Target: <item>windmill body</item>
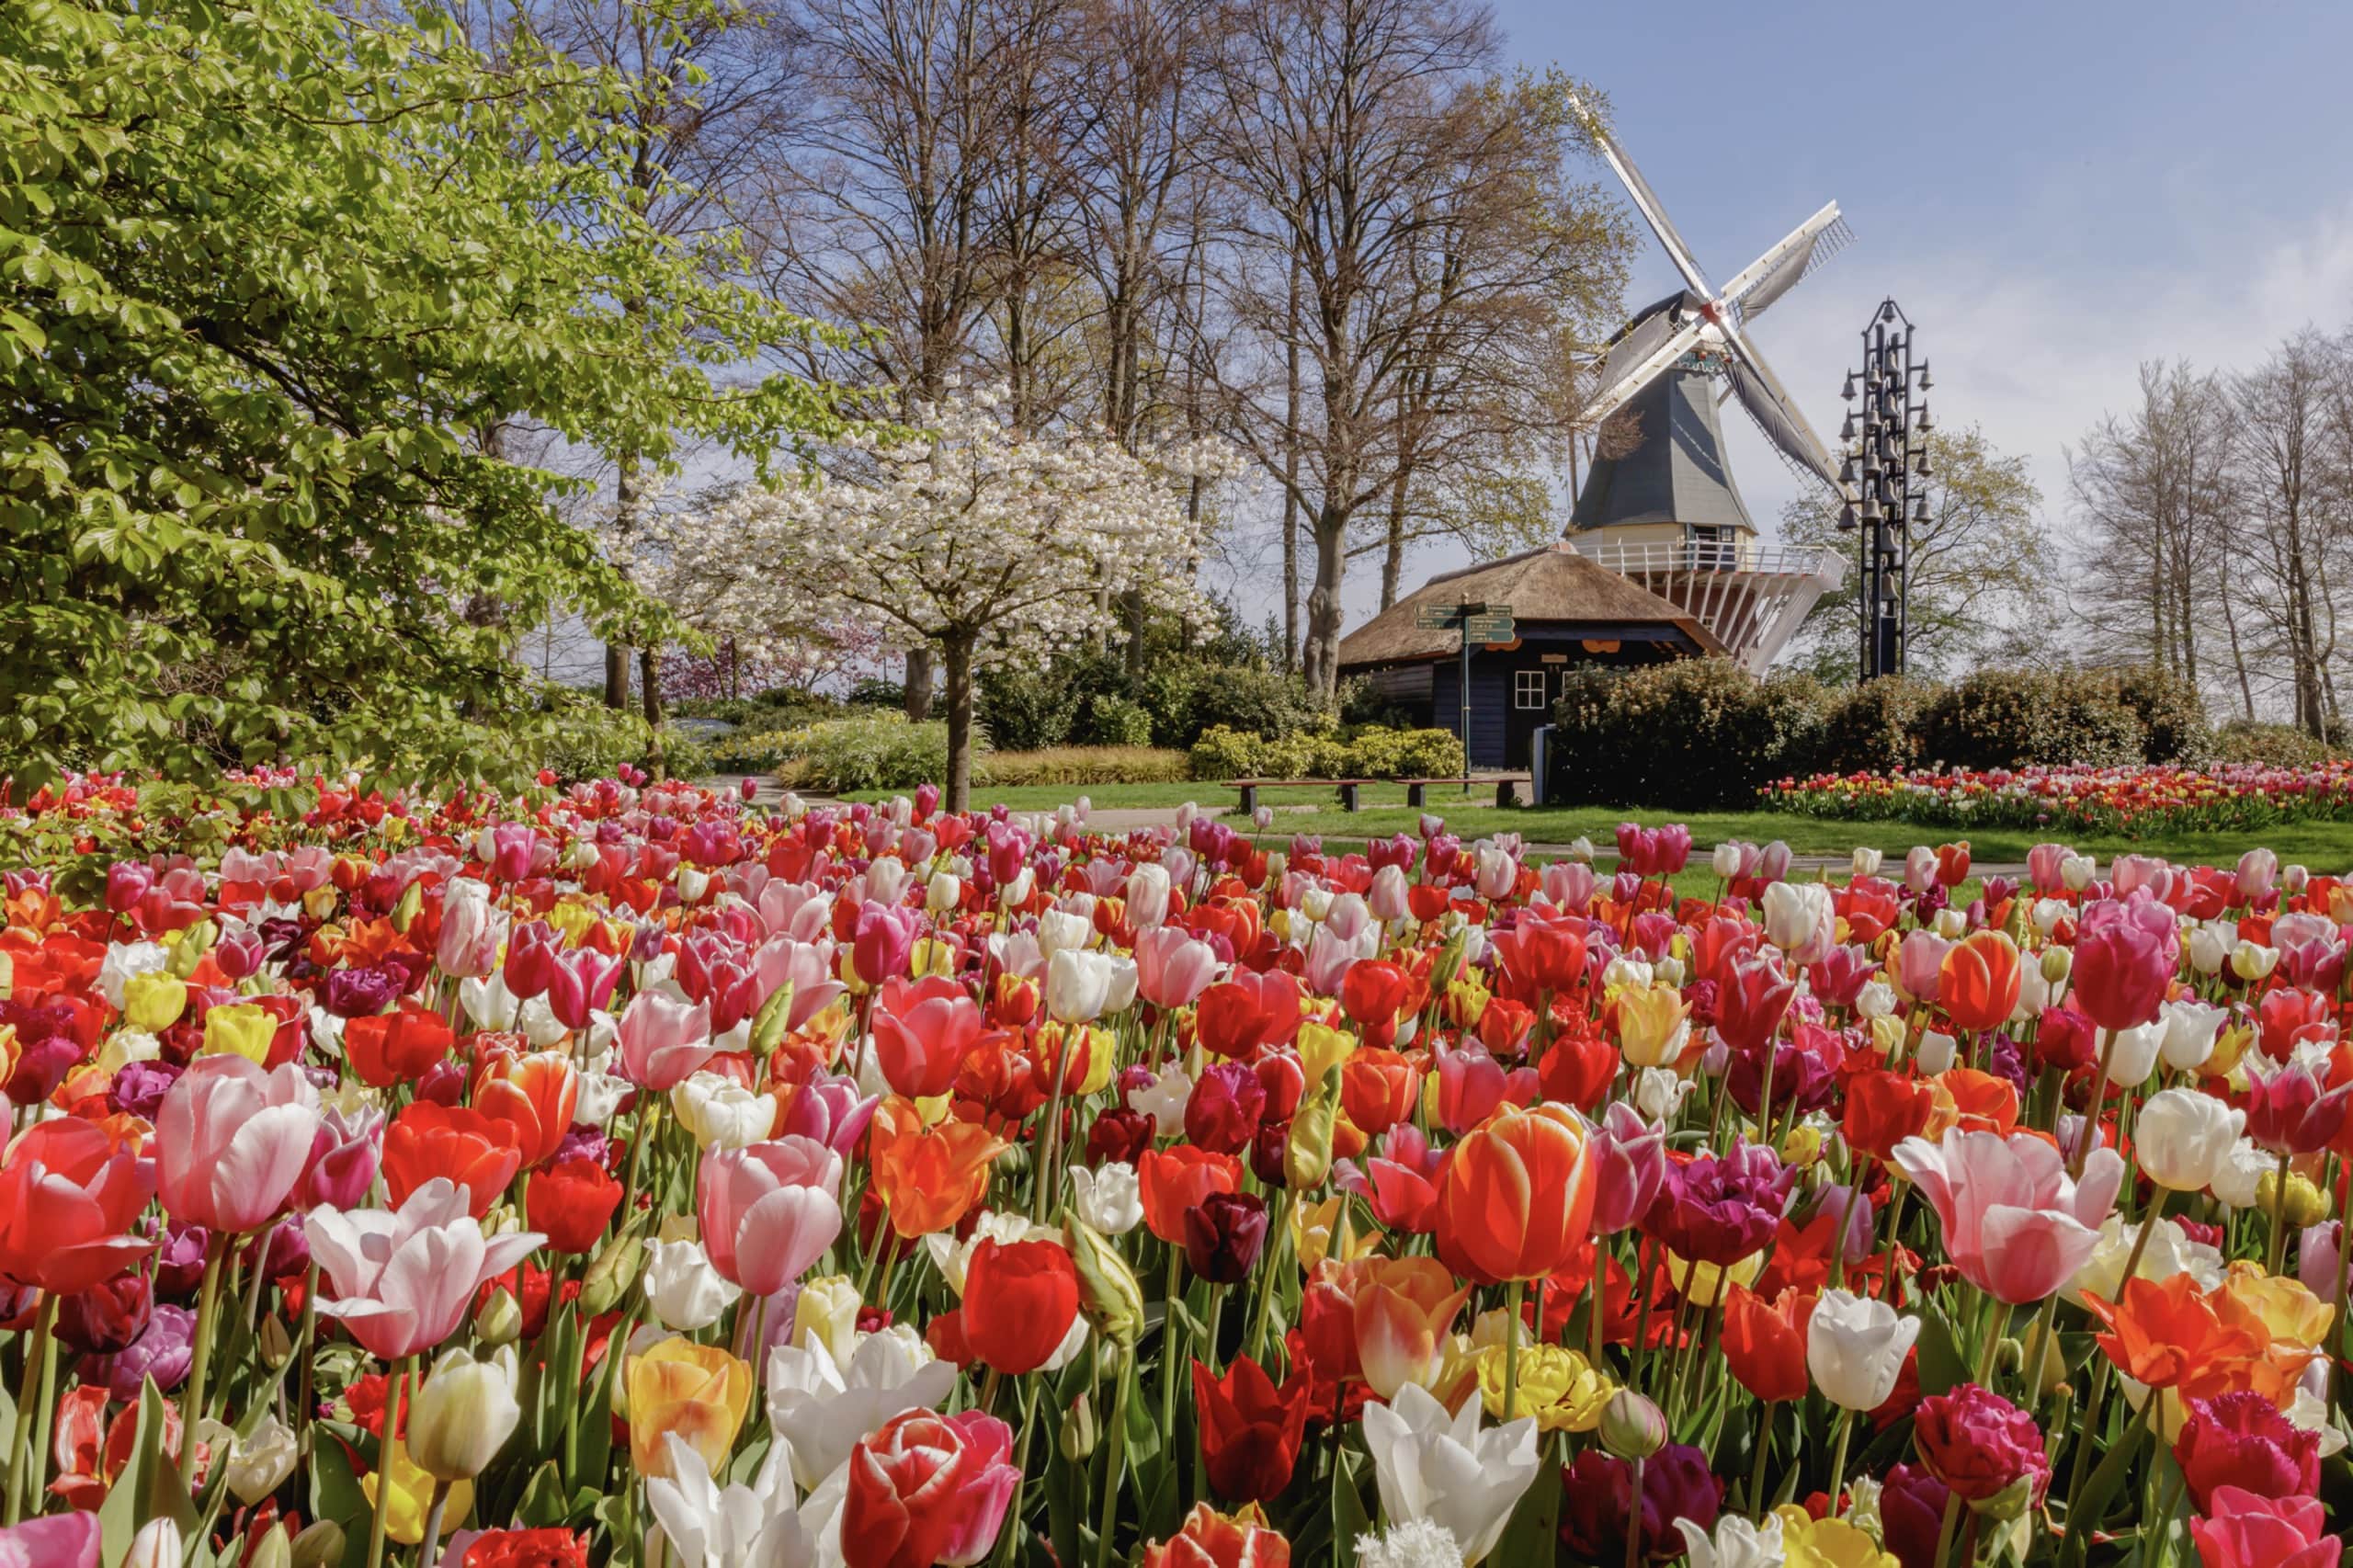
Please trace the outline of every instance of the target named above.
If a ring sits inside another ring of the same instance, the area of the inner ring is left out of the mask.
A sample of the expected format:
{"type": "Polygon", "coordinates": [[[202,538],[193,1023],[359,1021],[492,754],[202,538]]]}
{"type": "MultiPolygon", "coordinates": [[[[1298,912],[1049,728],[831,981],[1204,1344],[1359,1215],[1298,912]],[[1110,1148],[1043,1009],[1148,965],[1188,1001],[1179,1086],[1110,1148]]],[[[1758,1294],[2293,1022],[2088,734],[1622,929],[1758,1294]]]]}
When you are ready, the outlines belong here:
{"type": "Polygon", "coordinates": [[[1849,238],[1835,201],[1824,207],[1719,290],[1710,283],[1640,172],[1608,131],[1596,123],[1596,140],[1688,287],[1638,312],[1608,346],[1583,420],[1597,431],[1595,460],[1575,500],[1566,536],[1576,551],[1694,615],[1743,665],[1761,674],[1822,595],[1839,585],[1846,564],[1836,551],[1766,549],[1733,481],[1725,453],[1719,408],[1735,400],[1786,460],[1813,481],[1839,489],[1836,464],[1749,336],[1748,326],[1849,238]]]}

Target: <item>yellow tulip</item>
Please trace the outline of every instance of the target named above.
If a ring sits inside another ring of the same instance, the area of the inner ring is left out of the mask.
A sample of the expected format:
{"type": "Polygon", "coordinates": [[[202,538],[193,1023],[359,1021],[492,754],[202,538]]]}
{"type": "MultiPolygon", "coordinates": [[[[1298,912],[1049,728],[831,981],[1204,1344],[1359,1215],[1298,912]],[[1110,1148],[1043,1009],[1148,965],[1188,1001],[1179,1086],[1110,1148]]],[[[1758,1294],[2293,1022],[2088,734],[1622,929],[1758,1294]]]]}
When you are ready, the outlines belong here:
{"type": "Polygon", "coordinates": [[[750,1365],[718,1346],[699,1345],[679,1335],[659,1342],[635,1358],[627,1371],[628,1413],[632,1460],[640,1476],[669,1478],[669,1460],[662,1437],[675,1434],[697,1450],[715,1474],[722,1471],[750,1404],[753,1379],[750,1365]]]}
{"type": "Polygon", "coordinates": [[[1589,1432],[1595,1430],[1618,1385],[1593,1367],[1583,1353],[1544,1342],[1519,1348],[1512,1411],[1506,1415],[1503,1398],[1506,1351],[1502,1344],[1486,1346],[1477,1355],[1477,1373],[1482,1399],[1488,1415],[1498,1422],[1533,1415],[1542,1431],[1589,1432]]]}
{"type": "Polygon", "coordinates": [[[1899,1560],[1860,1528],[1838,1519],[1813,1519],[1801,1507],[1790,1504],[1776,1511],[1783,1522],[1784,1568],[1899,1568],[1899,1560]]]}
{"type": "Polygon", "coordinates": [[[823,1347],[836,1363],[847,1366],[856,1346],[856,1322],[862,1304],[857,1285],[846,1276],[826,1276],[805,1280],[796,1297],[790,1344],[806,1347],[813,1343],[823,1347]]]}
{"type": "Polygon", "coordinates": [[[1665,1253],[1670,1276],[1677,1290],[1688,1296],[1691,1301],[1703,1307],[1713,1307],[1724,1293],[1727,1281],[1745,1287],[1753,1284],[1764,1267],[1765,1254],[1763,1248],[1728,1266],[1686,1260],[1670,1251],[1665,1253]]]}
{"type": "Polygon", "coordinates": [[[1688,1038],[1688,1006],[1677,988],[1664,984],[1637,988],[1630,987],[1617,994],[1616,1005],[1621,1051],[1629,1064],[1637,1067],[1664,1067],[1678,1057],[1688,1038]]]}
{"type": "Polygon", "coordinates": [[[129,1027],[150,1034],[158,1034],[176,1022],[186,1009],[187,985],[184,980],[161,971],[138,973],[127,978],[123,986],[123,1018],[129,1027]]]}
{"type": "Polygon", "coordinates": [[[1320,1083],[1330,1069],[1344,1064],[1358,1047],[1355,1034],[1316,1023],[1303,1023],[1300,1028],[1297,1040],[1305,1081],[1311,1085],[1320,1083]]]}
{"type": "Polygon", "coordinates": [[[2292,1276],[2266,1276],[2252,1260],[2239,1260],[2232,1265],[2223,1290],[2261,1322],[2275,1340],[2285,1341],[2305,1350],[2317,1349],[2324,1343],[2335,1316],[2335,1309],[2292,1276]]]}
{"type": "MultiPolygon", "coordinates": [[[[390,1446],[389,1463],[361,1478],[361,1487],[371,1506],[376,1506],[382,1476],[391,1476],[386,1514],[386,1534],[391,1540],[404,1545],[420,1545],[436,1480],[410,1458],[404,1441],[394,1439],[390,1446]]],[[[451,1483],[441,1523],[445,1540],[470,1512],[473,1488],[470,1481],[451,1483]]]]}
{"type": "Polygon", "coordinates": [[[266,1062],[278,1023],[274,1016],[257,1005],[242,1003],[212,1007],[205,1015],[201,1054],[239,1054],[258,1064],[266,1062]]]}

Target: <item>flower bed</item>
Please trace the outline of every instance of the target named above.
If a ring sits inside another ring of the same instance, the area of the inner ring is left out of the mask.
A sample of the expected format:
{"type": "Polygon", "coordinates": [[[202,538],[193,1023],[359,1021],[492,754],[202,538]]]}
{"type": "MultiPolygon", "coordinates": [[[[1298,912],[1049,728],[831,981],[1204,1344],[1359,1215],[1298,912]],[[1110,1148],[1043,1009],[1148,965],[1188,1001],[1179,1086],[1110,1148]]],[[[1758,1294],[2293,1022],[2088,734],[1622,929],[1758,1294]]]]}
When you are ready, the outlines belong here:
{"type": "Polygon", "coordinates": [[[2152,766],[1828,774],[1780,780],[1760,791],[1768,808],[1821,817],[1912,821],[1927,825],[1986,825],[2151,837],[2184,831],[2256,832],[2288,822],[2353,818],[2353,761],[2335,760],[2307,767],[2283,767],[2255,764],[2220,764],[2206,767],[2152,766]]]}
{"type": "Polygon", "coordinates": [[[1626,827],[1615,875],[1427,830],[1342,856],[1190,817],[1177,828],[1097,835],[1077,814],[941,816],[935,798],[813,812],[630,778],[432,800],[262,775],[210,794],[84,778],[0,812],[0,1070],[18,1129],[0,1164],[2,1562],[534,1565],[1357,1564],[2110,1562],[2119,1555],[2285,1565],[2335,1561],[2316,1495],[2342,1425],[2332,1382],[2347,1256],[2329,1219],[2353,1144],[2353,1062],[2342,1041],[2353,889],[2252,850],[2234,871],[2036,849],[2026,886],[1992,877],[1965,908],[1966,847],[1915,851],[1899,880],[1776,881],[1761,857],[1710,903],[1674,897],[1690,835],[1626,827]]]}

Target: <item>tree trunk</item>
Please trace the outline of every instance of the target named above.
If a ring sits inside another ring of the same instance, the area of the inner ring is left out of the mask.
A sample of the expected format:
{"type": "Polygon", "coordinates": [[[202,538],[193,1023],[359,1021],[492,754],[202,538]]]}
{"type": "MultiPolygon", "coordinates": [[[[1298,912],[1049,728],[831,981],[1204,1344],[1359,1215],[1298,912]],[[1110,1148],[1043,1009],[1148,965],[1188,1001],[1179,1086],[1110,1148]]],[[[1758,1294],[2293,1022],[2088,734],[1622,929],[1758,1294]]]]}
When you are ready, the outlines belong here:
{"type": "Polygon", "coordinates": [[[942,639],[941,651],[945,675],[945,699],[948,737],[948,777],[945,782],[946,810],[953,814],[969,809],[974,698],[972,666],[973,641],[970,633],[957,633],[942,639]]]}
{"type": "Polygon", "coordinates": [[[1392,483],[1383,553],[1380,608],[1384,611],[1394,606],[1400,590],[1405,540],[1405,516],[1409,472],[1402,463],[1392,483]]]}
{"type": "Polygon", "coordinates": [[[920,722],[930,717],[933,697],[933,654],[931,649],[926,646],[909,650],[905,656],[904,710],[910,721],[920,722]]]}
{"type": "MultiPolygon", "coordinates": [[[[615,524],[615,563],[617,571],[625,580],[631,575],[631,555],[640,491],[639,457],[634,451],[621,453],[618,466],[615,524]]],[[[608,710],[626,710],[630,701],[630,649],[628,643],[607,643],[604,701],[608,710]]]]}
{"type": "Polygon", "coordinates": [[[650,647],[639,651],[639,674],[642,700],[642,713],[651,732],[649,755],[650,770],[657,779],[665,776],[665,759],[660,730],[665,718],[657,653],[650,647]]]}
{"type": "Polygon", "coordinates": [[[1283,438],[1284,492],[1281,526],[1282,542],[1285,644],[1282,665],[1287,673],[1298,668],[1301,657],[1297,486],[1299,478],[1301,370],[1299,335],[1300,264],[1294,256],[1290,272],[1286,339],[1286,394],[1283,438]]]}
{"type": "Polygon", "coordinates": [[[1303,676],[1311,693],[1329,703],[1335,695],[1337,678],[1337,648],[1344,621],[1342,592],[1345,565],[1345,540],[1347,518],[1327,502],[1316,517],[1313,530],[1316,555],[1314,583],[1307,599],[1307,624],[1302,663],[1303,676]]]}

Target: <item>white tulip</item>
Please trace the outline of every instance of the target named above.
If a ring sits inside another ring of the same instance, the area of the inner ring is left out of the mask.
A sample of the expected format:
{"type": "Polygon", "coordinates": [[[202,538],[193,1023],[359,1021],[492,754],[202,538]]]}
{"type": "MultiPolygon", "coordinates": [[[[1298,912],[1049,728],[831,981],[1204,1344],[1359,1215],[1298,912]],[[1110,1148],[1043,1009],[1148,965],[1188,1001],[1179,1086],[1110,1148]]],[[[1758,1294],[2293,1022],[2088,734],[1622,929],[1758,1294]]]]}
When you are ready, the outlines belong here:
{"type": "Polygon", "coordinates": [[[647,1478],[647,1501],[681,1568],[812,1568],[820,1561],[818,1542],[797,1509],[786,1471],[786,1448],[779,1444],[767,1454],[752,1485],[732,1483],[722,1489],[715,1482],[700,1453],[674,1432],[664,1437],[671,1475],[647,1478]]]}
{"type": "Polygon", "coordinates": [[[445,1352],[413,1395],[405,1442],[410,1460],[428,1474],[442,1482],[470,1481],[487,1469],[520,1422],[521,1409],[517,1395],[517,1365],[514,1350],[510,1346],[480,1361],[461,1347],[445,1352]]]}
{"type": "Polygon", "coordinates": [[[1419,1384],[1407,1383],[1389,1403],[1369,1403],[1363,1411],[1363,1434],[1373,1460],[1383,1514],[1392,1525],[1411,1519],[1431,1519],[1446,1528],[1461,1547],[1463,1563],[1475,1564],[1495,1549],[1517,1503],[1542,1469],[1534,1418],[1527,1416],[1482,1432],[1483,1400],[1467,1398],[1459,1415],[1449,1416],[1444,1405],[1419,1384]]]}
{"type": "Polygon", "coordinates": [[[2131,1087],[2145,1082],[2153,1071],[2166,1033],[2166,1025],[2160,1020],[2113,1032],[2112,1040],[2105,1049],[2107,1055],[2107,1082],[2120,1087],[2131,1087]]]}
{"type": "Polygon", "coordinates": [[[2217,1166],[2208,1185],[2214,1196],[2231,1208],[2243,1210],[2256,1207],[2258,1200],[2258,1185],[2264,1176],[2277,1172],[2277,1157],[2255,1144],[2252,1141],[2242,1136],[2234,1145],[2227,1158],[2217,1166]]]}
{"type": "Polygon", "coordinates": [[[1131,1109],[1154,1117],[1157,1137],[1172,1137],[1183,1130],[1185,1109],[1193,1089],[1193,1080],[1174,1062],[1161,1069],[1154,1083],[1130,1089],[1126,1097],[1131,1109]]]}
{"type": "Polygon", "coordinates": [[[2062,881],[2069,891],[2080,892],[2087,889],[2096,879],[2097,868],[2097,859],[2087,856],[2071,855],[2063,859],[2061,866],[2062,881]]]}
{"type": "Polygon", "coordinates": [[[647,1242],[643,1275],[648,1301],[654,1314],[667,1329],[688,1334],[711,1325],[741,1294],[741,1289],[719,1273],[698,1241],[647,1242]]]}
{"type": "Polygon", "coordinates": [[[669,1095],[677,1118],[701,1148],[742,1149],[767,1139],[774,1127],[778,1109],[775,1096],[756,1095],[737,1081],[709,1071],[699,1071],[676,1085],[669,1095]]]}
{"type": "Polygon", "coordinates": [[[1688,1542],[1690,1568],[1778,1568],[1786,1561],[1782,1540],[1782,1519],[1776,1514],[1768,1514],[1761,1525],[1737,1514],[1720,1517],[1713,1535],[1688,1518],[1678,1518],[1673,1523],[1688,1542]]]}
{"type": "Polygon", "coordinates": [[[1385,1535],[1359,1534],[1356,1542],[1358,1568],[1462,1568],[1462,1551],[1448,1529],[1434,1520],[1424,1518],[1395,1524],[1385,1535]]]}
{"type": "Polygon", "coordinates": [[[1871,878],[1877,876],[1883,861],[1883,852],[1878,848],[1867,846],[1857,846],[1852,852],[1850,859],[1850,871],[1854,878],[1871,878]]]}
{"type": "Polygon", "coordinates": [[[958,877],[945,870],[934,872],[926,885],[926,909],[935,915],[954,912],[960,907],[961,897],[961,882],[958,877]]]}
{"type": "Polygon", "coordinates": [[[1139,1176],[1135,1167],[1124,1162],[1108,1162],[1097,1169],[1074,1165],[1067,1169],[1074,1190],[1074,1207],[1080,1219],[1092,1229],[1107,1236],[1122,1235],[1134,1229],[1142,1220],[1139,1176]]]}
{"type": "Polygon", "coordinates": [[[1632,1095],[1635,1107],[1648,1121],[1655,1123],[1669,1119],[1696,1088],[1695,1082],[1663,1068],[1644,1067],[1637,1072],[1632,1095]]]}
{"type": "Polygon", "coordinates": [[[1952,1066],[1956,1058],[1957,1038],[1949,1033],[1930,1029],[1924,1031],[1915,1054],[1915,1061],[1921,1072],[1930,1076],[1941,1075],[1952,1066]]]}
{"type": "MultiPolygon", "coordinates": [[[[1118,974],[1114,959],[1105,954],[1064,947],[1050,950],[1045,987],[1048,1010],[1054,1018],[1066,1024],[1091,1023],[1109,1008],[1118,974]]],[[[1131,975],[1127,986],[1132,994],[1131,975]]]]}
{"type": "Polygon", "coordinates": [[[1125,907],[1128,923],[1138,932],[1154,928],[1165,923],[1170,907],[1172,881],[1166,868],[1157,864],[1148,863],[1138,866],[1131,874],[1125,889],[1125,907]]]}
{"type": "Polygon", "coordinates": [[[276,1492],[292,1473],[300,1456],[294,1431],[273,1414],[266,1414],[253,1433],[240,1440],[230,1427],[210,1419],[199,1426],[199,1437],[213,1454],[229,1454],[225,1475],[230,1491],[248,1507],[257,1506],[263,1499],[276,1492]]]}
{"type": "Polygon", "coordinates": [[[2211,1055],[2221,1026],[2228,1019],[2229,1010],[2193,1001],[2165,1003],[2160,1010],[2165,1034],[2159,1051],[2167,1066],[2185,1072],[2200,1067],[2211,1055]]]}
{"type": "Polygon", "coordinates": [[[1058,909],[1049,909],[1040,915],[1037,935],[1040,949],[1050,960],[1059,952],[1084,949],[1094,939],[1095,932],[1090,917],[1058,909]]]}
{"type": "Polygon", "coordinates": [[[2246,1114],[2201,1091],[2178,1086],[2164,1089],[2144,1102],[2134,1127],[2134,1142],[2144,1173],[2159,1186],[2172,1191],[2195,1192],[2209,1187],[2227,1164],[2245,1123],[2246,1114]]]}
{"type": "Polygon", "coordinates": [[[2236,943],[2235,922],[2212,922],[2200,925],[2189,932],[2188,948],[2191,965],[2198,972],[2211,975],[2220,972],[2236,943]]]}
{"type": "Polygon", "coordinates": [[[1855,1009],[1861,1017],[1872,1019],[1892,1016],[1897,1009],[1900,1000],[1893,986],[1884,981],[1875,980],[1864,983],[1858,994],[1855,1009]]]}
{"type": "Polygon", "coordinates": [[[895,1416],[911,1410],[936,1408],[954,1388],[958,1375],[956,1366],[935,1358],[911,1332],[865,1335],[844,1368],[820,1346],[777,1346],[768,1355],[767,1405],[777,1441],[789,1449],[793,1477],[805,1490],[813,1487],[847,1462],[856,1446],[895,1416]]]}
{"type": "Polygon", "coordinates": [[[1807,1364],[1817,1389],[1832,1403],[1851,1411],[1875,1410],[1891,1397],[1907,1354],[1922,1330],[1919,1317],[1900,1315],[1885,1301],[1859,1297],[1843,1290],[1829,1290],[1821,1294],[1808,1326],[1807,1364]]]}

